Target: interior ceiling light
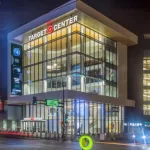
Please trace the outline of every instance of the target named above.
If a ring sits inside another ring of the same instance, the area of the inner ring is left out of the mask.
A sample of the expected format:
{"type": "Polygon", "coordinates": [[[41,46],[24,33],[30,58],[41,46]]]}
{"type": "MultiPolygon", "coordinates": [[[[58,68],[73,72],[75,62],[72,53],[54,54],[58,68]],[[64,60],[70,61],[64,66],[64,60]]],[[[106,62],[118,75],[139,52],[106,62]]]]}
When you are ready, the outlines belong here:
{"type": "Polygon", "coordinates": [[[47,69],[52,69],[52,67],[53,66],[49,65],[48,64],[47,69]]]}

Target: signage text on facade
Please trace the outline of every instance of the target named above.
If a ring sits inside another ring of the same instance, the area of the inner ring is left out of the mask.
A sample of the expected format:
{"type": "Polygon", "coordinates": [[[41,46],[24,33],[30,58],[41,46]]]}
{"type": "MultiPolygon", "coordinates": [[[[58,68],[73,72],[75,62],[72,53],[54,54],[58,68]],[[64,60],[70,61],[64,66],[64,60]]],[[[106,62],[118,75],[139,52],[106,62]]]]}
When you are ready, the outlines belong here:
{"type": "Polygon", "coordinates": [[[43,119],[41,118],[36,118],[33,117],[29,118],[24,118],[24,120],[29,121],[41,121],[43,119]]]}
{"type": "Polygon", "coordinates": [[[72,24],[76,22],[77,22],[78,18],[77,14],[76,16],[71,17],[61,22],[54,25],[49,25],[47,28],[47,29],[42,30],[32,35],[28,36],[29,41],[33,40],[42,36],[46,35],[46,33],[49,33],[50,34],[55,31],[67,26],[72,24]]]}

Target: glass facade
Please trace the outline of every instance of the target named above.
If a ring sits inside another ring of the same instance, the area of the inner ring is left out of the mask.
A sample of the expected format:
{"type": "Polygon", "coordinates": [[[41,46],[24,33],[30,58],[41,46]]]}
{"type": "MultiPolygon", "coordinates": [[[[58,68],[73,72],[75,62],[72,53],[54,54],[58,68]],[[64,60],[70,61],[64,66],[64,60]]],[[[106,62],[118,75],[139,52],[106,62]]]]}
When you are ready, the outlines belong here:
{"type": "MultiPolygon", "coordinates": [[[[29,42],[25,40],[23,44],[23,95],[27,95],[54,91],[67,90],[71,90],[89,93],[94,93],[100,95],[112,97],[117,97],[117,53],[116,42],[110,39],[82,24],[76,22],[68,26],[49,34],[44,35],[29,42]]],[[[70,99],[65,96],[64,105],[64,111],[63,108],[48,107],[42,104],[33,105],[31,104],[27,104],[23,106],[23,118],[33,117],[42,118],[43,120],[42,124],[36,123],[28,123],[27,121],[21,122],[23,131],[29,130],[31,131],[35,128],[41,129],[39,130],[60,134],[62,131],[61,122],[67,113],[68,117],[68,123],[66,126],[67,134],[72,136],[75,135],[79,135],[87,133],[95,134],[106,133],[120,133],[123,131],[124,113],[124,107],[107,104],[98,103],[93,100],[89,101],[78,99],[70,99]]],[[[62,98],[58,101],[62,103],[62,98]]]]}
{"type": "MultiPolygon", "coordinates": [[[[87,134],[90,133],[94,135],[96,134],[105,133],[121,133],[123,128],[123,115],[124,117],[123,107],[119,106],[115,106],[107,104],[107,105],[102,104],[93,102],[89,102],[84,100],[75,100],[67,99],[65,102],[64,113],[69,115],[68,116],[68,124],[66,124],[66,126],[67,134],[73,137],[75,135],[87,134]]],[[[63,120],[63,116],[62,115],[63,109],[59,107],[60,108],[53,107],[49,107],[42,104],[34,105],[30,104],[23,107],[23,110],[25,113],[24,117],[27,118],[34,116],[36,118],[42,118],[44,123],[45,119],[46,121],[47,126],[45,129],[45,124],[43,124],[44,127],[42,128],[42,132],[48,131],[46,132],[48,132],[60,134],[62,133],[62,129],[61,122],[63,120]]],[[[29,129],[29,123],[28,125],[27,122],[22,125],[24,131],[28,131],[32,132],[33,131],[33,125],[30,125],[30,130],[26,130],[29,129]]],[[[37,126],[39,125],[34,126],[34,128],[38,129],[39,132],[40,128],[37,126]]]]}
{"type": "Polygon", "coordinates": [[[39,38],[35,40],[24,44],[24,66],[23,64],[24,78],[23,82],[24,90],[24,95],[39,93],[50,91],[62,90],[62,82],[66,89],[80,91],[90,93],[96,93],[100,95],[104,95],[113,97],[117,97],[117,59],[116,42],[113,41],[90,29],[78,23],[76,23],[57,31],[39,38]]]}
{"type": "Polygon", "coordinates": [[[144,55],[143,66],[143,111],[144,115],[150,115],[150,51],[144,51],[144,55]]]}

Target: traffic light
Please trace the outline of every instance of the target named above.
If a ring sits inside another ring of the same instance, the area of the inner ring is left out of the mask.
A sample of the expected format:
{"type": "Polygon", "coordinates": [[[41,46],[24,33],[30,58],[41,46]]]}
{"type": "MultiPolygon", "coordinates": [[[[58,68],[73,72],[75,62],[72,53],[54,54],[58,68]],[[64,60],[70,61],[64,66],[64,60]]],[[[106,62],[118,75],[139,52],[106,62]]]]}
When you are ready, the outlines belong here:
{"type": "Polygon", "coordinates": [[[33,96],[33,105],[37,105],[37,97],[35,96],[33,96]]]}
{"type": "Polygon", "coordinates": [[[67,125],[68,121],[68,114],[65,114],[65,122],[67,125]]]}

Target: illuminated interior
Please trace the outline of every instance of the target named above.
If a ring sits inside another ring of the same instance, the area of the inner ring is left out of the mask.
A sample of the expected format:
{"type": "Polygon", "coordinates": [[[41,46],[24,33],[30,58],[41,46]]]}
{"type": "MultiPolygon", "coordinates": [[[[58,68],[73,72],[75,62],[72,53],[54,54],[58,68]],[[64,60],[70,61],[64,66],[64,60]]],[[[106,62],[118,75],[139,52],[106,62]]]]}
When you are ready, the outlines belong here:
{"type": "Polygon", "coordinates": [[[150,70],[150,57],[146,56],[148,57],[144,57],[143,64],[143,102],[144,100],[143,111],[144,115],[150,115],[150,104],[147,103],[150,102],[150,72],[149,74],[150,70]]]}
{"type": "MultiPolygon", "coordinates": [[[[116,42],[103,35],[104,30],[99,28],[97,23],[93,28],[90,21],[94,21],[91,17],[87,23],[87,19],[79,21],[55,31],[53,33],[44,35],[29,42],[29,36],[42,30],[48,27],[45,24],[21,36],[16,37],[15,40],[21,40],[23,47],[23,95],[27,95],[61,90],[65,89],[101,95],[113,97],[117,97],[117,53],[116,42]]],[[[69,114],[69,123],[68,134],[79,134],[91,132],[93,134],[99,133],[105,130],[107,134],[113,132],[116,133],[121,133],[123,122],[124,107],[107,104],[102,104],[94,102],[88,102],[85,100],[65,99],[65,113],[69,114]],[[105,120],[101,120],[103,116],[105,120]]],[[[25,117],[40,117],[45,119],[48,123],[48,131],[54,132],[59,129],[58,133],[61,133],[61,128],[57,121],[62,121],[62,109],[49,107],[39,104],[35,106],[27,103],[23,108],[25,111],[25,117]]],[[[22,126],[25,131],[30,124],[26,122],[22,126]]]]}
{"type": "Polygon", "coordinates": [[[100,95],[104,95],[116,97],[117,93],[116,86],[116,71],[117,67],[116,60],[116,51],[115,42],[88,28],[78,23],[72,25],[47,35],[35,40],[24,44],[24,95],[49,91],[62,90],[62,82],[68,90],[69,89],[76,90],[86,92],[95,92],[100,95]]]}

